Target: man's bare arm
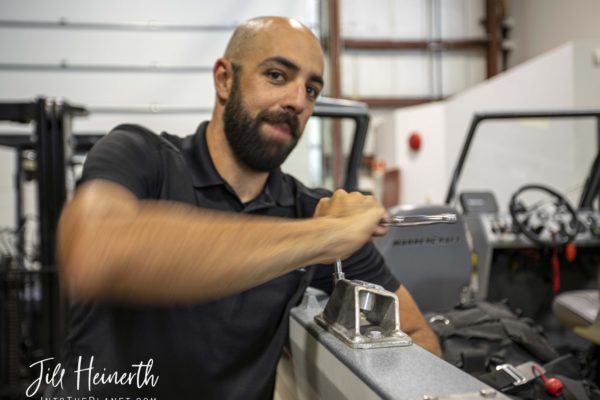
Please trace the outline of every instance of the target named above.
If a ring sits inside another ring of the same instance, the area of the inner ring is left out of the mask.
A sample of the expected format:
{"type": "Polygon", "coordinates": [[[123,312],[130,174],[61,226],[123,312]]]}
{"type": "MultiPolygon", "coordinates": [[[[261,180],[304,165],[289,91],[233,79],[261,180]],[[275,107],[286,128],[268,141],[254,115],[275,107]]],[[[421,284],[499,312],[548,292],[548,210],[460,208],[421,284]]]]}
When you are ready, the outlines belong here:
{"type": "Polygon", "coordinates": [[[403,285],[395,292],[399,299],[401,329],[411,337],[415,343],[437,356],[441,357],[442,354],[438,339],[435,334],[428,325],[413,298],[403,285]]]}
{"type": "Polygon", "coordinates": [[[74,297],[86,300],[111,299],[134,302],[175,303],[210,300],[248,289],[305,265],[332,262],[337,256],[347,257],[370,238],[373,233],[380,233],[377,223],[386,213],[372,198],[353,193],[337,192],[317,208],[316,219],[294,220],[247,216],[206,210],[179,203],[160,201],[140,201],[124,187],[107,181],[95,180],[82,185],[64,211],[59,225],[58,254],[63,280],[74,297]]]}

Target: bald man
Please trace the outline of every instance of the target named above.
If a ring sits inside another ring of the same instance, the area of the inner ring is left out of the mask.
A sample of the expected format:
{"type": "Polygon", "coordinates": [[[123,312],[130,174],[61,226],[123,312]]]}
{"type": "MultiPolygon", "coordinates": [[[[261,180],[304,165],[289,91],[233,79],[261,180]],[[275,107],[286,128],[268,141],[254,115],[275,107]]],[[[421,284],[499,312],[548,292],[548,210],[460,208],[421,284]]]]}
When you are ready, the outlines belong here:
{"type": "MultiPolygon", "coordinates": [[[[319,42],[310,30],[296,21],[279,17],[262,17],[243,23],[234,33],[223,56],[214,63],[213,74],[216,97],[211,121],[201,123],[195,134],[182,138],[164,133],[158,136],[138,125],[119,125],[90,151],[76,194],[62,214],[59,230],[59,259],[64,284],[74,301],[71,327],[61,365],[66,370],[59,384],[53,380],[46,391],[47,396],[152,397],[163,399],[272,399],[276,366],[287,337],[287,315],[308,285],[332,292],[332,261],[343,256],[346,277],[378,283],[399,295],[403,329],[420,345],[439,355],[438,343],[409,294],[390,273],[369,239],[386,232],[378,224],[386,212],[372,197],[359,194],[309,189],[278,168],[298,142],[323,86],[323,55],[319,42]]],[[[52,367],[50,359],[38,368],[52,367]]]]}

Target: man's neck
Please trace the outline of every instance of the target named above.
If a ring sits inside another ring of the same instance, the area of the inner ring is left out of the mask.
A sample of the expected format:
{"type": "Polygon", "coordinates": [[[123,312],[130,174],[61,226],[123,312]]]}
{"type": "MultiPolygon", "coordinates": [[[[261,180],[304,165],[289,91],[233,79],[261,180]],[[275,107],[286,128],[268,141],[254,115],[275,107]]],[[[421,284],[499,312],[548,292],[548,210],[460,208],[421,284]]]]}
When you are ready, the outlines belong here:
{"type": "Polygon", "coordinates": [[[254,199],[260,194],[264,187],[269,176],[269,172],[258,172],[251,169],[240,162],[234,155],[228,143],[223,130],[222,123],[215,123],[214,119],[208,125],[206,132],[207,145],[209,153],[217,171],[220,175],[233,189],[242,203],[246,203],[254,199]]]}

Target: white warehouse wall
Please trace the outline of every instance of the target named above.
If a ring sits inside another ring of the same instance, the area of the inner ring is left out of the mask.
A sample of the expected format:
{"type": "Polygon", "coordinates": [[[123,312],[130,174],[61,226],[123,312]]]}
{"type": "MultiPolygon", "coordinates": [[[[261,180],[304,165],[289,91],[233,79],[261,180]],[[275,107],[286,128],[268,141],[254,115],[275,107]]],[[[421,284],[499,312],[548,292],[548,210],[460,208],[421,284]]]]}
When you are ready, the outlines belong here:
{"type": "MultiPolygon", "coordinates": [[[[222,53],[233,30],[239,22],[259,15],[282,15],[295,18],[319,32],[319,0],[291,1],[287,0],[235,1],[146,0],[87,2],[68,0],[39,1],[33,0],[0,0],[0,21],[36,21],[77,23],[132,24],[142,27],[165,26],[180,27],[172,30],[150,29],[128,30],[124,29],[55,27],[37,28],[0,25],[0,102],[30,101],[41,95],[62,98],[76,105],[82,105],[91,110],[90,116],[74,119],[73,131],[77,133],[105,133],[122,122],[140,123],[157,132],[165,130],[182,136],[193,132],[201,121],[209,118],[214,96],[211,71],[213,63],[222,53]],[[28,70],[6,67],[10,63],[33,65],[82,65],[150,67],[145,71],[131,72],[116,71],[28,70]],[[105,107],[152,109],[192,109],[197,111],[174,113],[102,113],[94,111],[105,107]],[[187,71],[158,71],[151,67],[193,68],[187,71]],[[202,25],[217,26],[211,30],[196,29],[202,25]]],[[[0,227],[14,227],[14,200],[13,179],[15,159],[13,150],[0,147],[0,227]]],[[[295,166],[312,144],[306,140],[305,148],[301,145],[290,163],[301,179],[307,179],[308,171],[295,166]]],[[[0,122],[0,133],[29,133],[33,127],[0,122]]],[[[29,187],[26,202],[26,214],[36,214],[34,188],[29,187]]]]}
{"type": "MultiPolygon", "coordinates": [[[[488,146],[489,150],[478,153],[476,149],[469,156],[470,168],[462,179],[463,185],[480,185],[471,189],[494,187],[500,205],[506,208],[511,194],[521,185],[534,182],[546,183],[561,191],[570,190],[569,197],[574,203],[578,198],[583,182],[573,182],[574,177],[581,177],[590,166],[589,162],[597,150],[598,143],[593,130],[594,123],[588,119],[584,122],[565,120],[558,122],[538,121],[537,132],[548,137],[537,137],[532,131],[532,121],[500,122],[488,122],[481,126],[479,146],[488,146]],[[508,167],[519,166],[519,170],[511,174],[496,165],[502,159],[508,167]],[[504,152],[496,161],[488,155],[504,152]],[[489,175],[495,169],[498,175],[489,175]],[[560,164],[554,160],[564,160],[560,164]]],[[[448,139],[447,156],[445,165],[446,183],[449,181],[474,112],[566,110],[591,108],[600,109],[600,91],[581,90],[580,79],[583,73],[589,79],[586,84],[599,89],[600,68],[592,62],[592,55],[600,46],[600,41],[568,43],[518,66],[451,99],[448,103],[447,131],[448,139]]]]}
{"type": "MultiPolygon", "coordinates": [[[[369,50],[341,49],[341,70],[342,92],[345,97],[441,97],[456,93],[485,79],[485,52],[476,50],[459,50],[436,52],[424,50],[369,50]]],[[[370,0],[340,0],[340,36],[344,39],[416,41],[466,39],[479,39],[485,37],[485,30],[481,22],[485,14],[485,2],[481,0],[370,0]]]]}
{"type": "MultiPolygon", "coordinates": [[[[211,108],[214,98],[211,72],[212,64],[221,54],[233,29],[239,22],[258,15],[284,15],[296,18],[318,30],[317,0],[299,2],[287,1],[254,1],[240,2],[233,0],[215,2],[182,0],[165,2],[164,0],[83,2],[72,0],[57,0],[50,2],[40,2],[33,0],[12,1],[0,0],[0,19],[17,21],[56,21],[99,23],[131,23],[147,26],[157,25],[188,26],[210,25],[223,27],[213,31],[185,30],[158,30],[62,29],[0,28],[0,61],[6,63],[88,65],[191,68],[204,67],[204,71],[178,72],[109,72],[53,71],[19,71],[3,70],[0,74],[1,99],[31,98],[38,95],[58,96],[90,108],[140,106],[211,108]]],[[[137,117],[142,123],[148,118],[156,130],[167,129],[184,133],[194,129],[201,117],[208,117],[208,111],[197,115],[180,115],[175,118],[137,117]]],[[[92,115],[88,118],[75,120],[75,130],[107,129],[123,121],[123,115],[92,115]]]]}
{"type": "Polygon", "coordinates": [[[409,112],[397,111],[385,122],[380,122],[375,137],[375,151],[378,157],[386,162],[387,167],[399,167],[401,171],[401,187],[399,196],[403,203],[416,204],[428,204],[436,201],[442,196],[444,189],[442,183],[445,178],[444,170],[438,167],[445,158],[447,143],[445,135],[446,119],[446,107],[442,102],[411,107],[409,112]],[[412,133],[417,133],[421,138],[421,151],[412,151],[409,145],[409,138],[412,133]]]}
{"type": "MultiPolygon", "coordinates": [[[[406,204],[443,203],[458,156],[475,113],[510,111],[543,111],[600,108],[600,66],[595,63],[592,56],[600,46],[600,41],[569,43],[497,76],[443,102],[402,109],[394,112],[383,125],[389,125],[395,133],[394,140],[388,135],[377,136],[377,148],[393,147],[396,153],[386,155],[388,165],[400,167],[402,174],[401,202],[406,204]],[[407,158],[406,154],[408,146],[403,137],[416,129],[424,138],[421,151],[407,158]],[[438,143],[444,143],[443,155],[439,153],[438,143]]],[[[523,121],[511,122],[485,122],[481,125],[461,179],[462,189],[481,190],[493,189],[501,207],[505,208],[511,194],[522,184],[536,182],[549,184],[562,191],[569,189],[569,197],[573,202],[578,198],[583,182],[575,182],[574,177],[583,177],[597,149],[595,123],[591,121],[576,123],[572,120],[550,124],[547,120],[523,121]]]]}
{"type": "Polygon", "coordinates": [[[600,13],[600,2],[596,0],[506,0],[507,16],[512,23],[512,29],[510,33],[510,41],[514,47],[508,59],[508,67],[510,68],[570,41],[577,40],[600,39],[600,24],[598,20],[600,13]]]}

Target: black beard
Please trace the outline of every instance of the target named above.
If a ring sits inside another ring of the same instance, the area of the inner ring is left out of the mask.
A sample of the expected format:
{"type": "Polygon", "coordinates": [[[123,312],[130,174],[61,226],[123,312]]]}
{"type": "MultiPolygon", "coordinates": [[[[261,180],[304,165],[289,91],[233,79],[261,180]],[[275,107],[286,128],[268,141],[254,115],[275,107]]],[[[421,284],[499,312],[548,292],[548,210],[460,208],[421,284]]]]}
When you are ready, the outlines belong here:
{"type": "Polygon", "coordinates": [[[279,167],[286,159],[297,143],[299,138],[299,121],[295,115],[287,112],[271,112],[266,110],[262,111],[253,119],[243,106],[238,74],[235,74],[229,100],[225,105],[223,119],[225,135],[235,157],[251,169],[262,172],[269,172],[279,167]],[[263,122],[284,123],[288,125],[291,135],[291,139],[287,144],[281,141],[264,138],[260,133],[259,128],[263,122]]]}

